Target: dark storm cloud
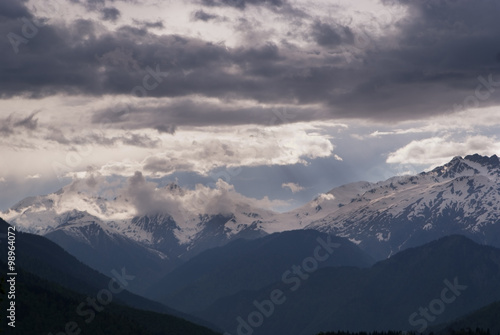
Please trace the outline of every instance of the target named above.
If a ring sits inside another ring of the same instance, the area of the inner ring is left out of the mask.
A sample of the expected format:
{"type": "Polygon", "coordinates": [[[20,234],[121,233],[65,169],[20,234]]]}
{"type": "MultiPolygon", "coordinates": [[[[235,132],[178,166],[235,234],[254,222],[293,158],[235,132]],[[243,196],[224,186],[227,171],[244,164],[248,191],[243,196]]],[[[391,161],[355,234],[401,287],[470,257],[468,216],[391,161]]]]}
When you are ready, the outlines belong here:
{"type": "Polygon", "coordinates": [[[0,21],[4,20],[5,18],[12,19],[20,18],[25,17],[31,17],[31,14],[24,4],[28,1],[25,0],[2,0],[0,3],[0,21]]]}
{"type": "Polygon", "coordinates": [[[11,118],[11,116],[8,117],[2,120],[0,120],[0,134],[4,135],[9,135],[13,133],[13,128],[11,118]]]}
{"type": "Polygon", "coordinates": [[[147,148],[156,148],[162,143],[158,140],[154,140],[152,139],[148,136],[146,135],[132,134],[124,137],[120,140],[124,143],[123,144],[131,146],[147,148]]]}
{"type": "MultiPolygon", "coordinates": [[[[273,93],[263,88],[265,77],[281,76],[279,63],[285,59],[280,56],[276,46],[268,45],[250,48],[227,49],[224,45],[210,43],[197,39],[171,35],[167,36],[154,36],[144,30],[129,26],[122,26],[114,34],[99,31],[91,21],[79,20],[69,26],[61,27],[47,25],[39,29],[36,36],[24,43],[18,45],[20,52],[5,52],[0,55],[0,67],[4,81],[0,82],[1,96],[6,97],[18,94],[28,94],[35,97],[61,92],[97,95],[106,94],[130,94],[135,87],[142,86],[144,90],[136,90],[137,95],[160,96],[180,96],[192,94],[200,94],[217,97],[226,96],[244,96],[260,93],[271,98],[273,93]],[[242,74],[230,74],[227,69],[234,66],[241,67],[242,74]]],[[[13,50],[8,40],[1,40],[3,50],[13,50]]]]}
{"type": "Polygon", "coordinates": [[[64,134],[58,128],[49,127],[50,130],[44,139],[65,145],[81,146],[90,145],[98,145],[106,147],[111,147],[121,143],[125,145],[144,148],[156,148],[160,145],[160,141],[156,139],[152,139],[150,136],[130,133],[126,133],[120,136],[107,136],[103,133],[90,131],[84,135],[80,135],[71,137],[64,134]]]}
{"type": "Polygon", "coordinates": [[[500,31],[500,22],[497,18],[500,8],[500,1],[440,1],[422,0],[420,1],[400,1],[409,8],[408,18],[395,24],[401,30],[397,48],[378,48],[374,42],[371,51],[363,59],[363,73],[357,70],[355,76],[362,75],[364,79],[351,88],[347,93],[339,97],[331,97],[330,103],[337,111],[337,115],[350,116],[350,110],[363,117],[386,118],[395,117],[403,119],[423,117],[439,113],[445,113],[467,107],[484,107],[500,103],[500,85],[482,84],[487,82],[490,74],[494,82],[500,82],[500,67],[495,57],[498,52],[498,35],[500,31]],[[364,107],[366,112],[361,112],[364,107]]]}
{"type": "MultiPolygon", "coordinates": [[[[21,94],[34,97],[63,93],[95,96],[121,94],[154,97],[173,97],[180,101],[155,110],[133,105],[122,110],[114,109],[95,111],[94,122],[108,117],[108,122],[125,123],[131,128],[151,127],[161,132],[173,132],[177,125],[220,123],[227,124],[253,123],[264,124],[273,117],[270,107],[264,113],[254,112],[252,108],[232,108],[231,102],[243,99],[274,105],[285,104],[311,111],[306,105],[314,103],[316,113],[299,113],[296,121],[330,117],[365,118],[380,120],[397,120],[416,119],[449,111],[475,93],[481,76],[487,81],[491,73],[494,82],[500,81],[500,71],[498,37],[500,32],[499,1],[428,1],[403,2],[410,14],[404,19],[393,23],[398,32],[395,46],[380,36],[369,36],[360,44],[360,31],[355,27],[317,20],[312,21],[307,39],[312,37],[317,44],[315,49],[301,50],[286,43],[264,43],[229,49],[222,43],[210,43],[200,39],[175,35],[157,35],[149,33],[147,27],[123,26],[112,32],[88,20],[79,20],[65,26],[46,25],[38,29],[37,34],[18,44],[18,54],[13,51],[12,41],[0,39],[0,76],[0,97],[6,98],[21,94]],[[189,96],[215,97],[228,104],[224,107],[195,103],[189,96]],[[159,120],[159,125],[148,120],[151,115],[159,120]]],[[[500,103],[500,86],[485,85],[480,88],[481,99],[477,105],[484,106],[500,103]]],[[[21,35],[23,22],[4,13],[0,22],[0,35],[4,36],[11,32],[21,35]]],[[[243,8],[249,4],[283,5],[281,1],[207,1],[202,2],[208,6],[222,5],[243,8]]],[[[102,1],[91,2],[100,9],[102,1]]],[[[21,13],[19,8],[8,13],[21,13]]]]}
{"type": "Polygon", "coordinates": [[[36,114],[38,114],[38,112],[35,112],[24,118],[14,123],[14,127],[23,127],[29,130],[34,130],[37,128],[38,124],[38,119],[35,119],[36,114]]]}
{"type": "Polygon", "coordinates": [[[119,10],[113,7],[106,7],[101,10],[101,16],[103,20],[110,21],[115,21],[119,18],[121,14],[119,10]]]}
{"type": "Polygon", "coordinates": [[[70,0],[71,2],[81,4],[88,12],[95,12],[99,13],[102,20],[116,22],[121,16],[121,12],[115,7],[107,5],[110,3],[119,2],[136,2],[133,0],[113,0],[109,1],[103,0],[70,0]]]}
{"type": "MultiPolygon", "coordinates": [[[[84,6],[87,10],[92,11],[100,11],[106,7],[108,2],[115,2],[115,0],[108,1],[104,0],[70,0],[71,2],[80,4],[84,6]]],[[[119,0],[117,1],[126,2],[133,2],[133,0],[119,0]]]]}
{"type": "Polygon", "coordinates": [[[164,158],[153,157],[149,157],[144,163],[143,167],[145,171],[159,173],[171,173],[176,171],[188,171],[193,170],[194,167],[190,163],[180,164],[176,161],[175,167],[172,162],[164,158]]]}
{"type": "Polygon", "coordinates": [[[155,21],[145,21],[135,20],[134,18],[133,22],[137,25],[144,29],[154,28],[158,28],[159,29],[164,28],[164,24],[163,21],[159,20],[155,21]]]}
{"type": "Polygon", "coordinates": [[[174,133],[177,126],[204,126],[227,125],[255,124],[266,125],[276,125],[294,122],[317,120],[326,117],[326,113],[313,108],[290,107],[286,108],[239,107],[221,106],[217,104],[197,101],[187,98],[167,104],[153,108],[137,106],[130,107],[124,106],[101,110],[96,112],[92,121],[97,124],[107,125],[112,124],[122,128],[129,129],[151,128],[166,133],[174,133]]]}
{"type": "Polygon", "coordinates": [[[323,23],[317,20],[312,27],[312,33],[313,37],[319,45],[329,47],[333,47],[338,46],[342,44],[352,44],[354,40],[354,35],[350,28],[345,26],[341,27],[342,26],[337,27],[327,23],[323,23]]]}
{"type": "Polygon", "coordinates": [[[201,0],[201,3],[206,6],[224,6],[233,7],[241,9],[245,9],[247,5],[268,5],[276,7],[280,7],[286,2],[281,0],[201,0]]]}
{"type": "Polygon", "coordinates": [[[192,14],[194,19],[196,20],[205,21],[205,22],[218,18],[218,16],[213,14],[208,13],[202,10],[197,10],[199,11],[196,11],[192,14]]]}
{"type": "Polygon", "coordinates": [[[12,114],[7,117],[0,120],[0,131],[3,135],[7,135],[13,134],[16,128],[23,128],[31,131],[37,129],[38,125],[38,120],[34,117],[40,112],[34,112],[29,115],[23,118],[19,118],[14,114],[12,114]]]}
{"type": "Polygon", "coordinates": [[[104,0],[84,0],[86,1],[82,1],[89,10],[97,11],[101,8],[102,8],[106,5],[106,1],[104,0]]]}

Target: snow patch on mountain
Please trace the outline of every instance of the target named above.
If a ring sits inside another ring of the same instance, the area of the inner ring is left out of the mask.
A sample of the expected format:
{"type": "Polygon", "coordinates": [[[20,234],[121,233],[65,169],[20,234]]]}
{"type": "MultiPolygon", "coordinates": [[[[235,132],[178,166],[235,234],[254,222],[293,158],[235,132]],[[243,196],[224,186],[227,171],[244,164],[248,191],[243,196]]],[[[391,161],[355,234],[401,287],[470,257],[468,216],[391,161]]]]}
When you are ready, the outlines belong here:
{"type": "Polygon", "coordinates": [[[218,181],[215,189],[199,185],[193,190],[184,189],[173,183],[161,188],[138,173],[112,192],[112,196],[101,196],[93,189],[86,186],[97,183],[75,182],[52,194],[24,199],[1,215],[21,230],[43,235],[59,229],[63,230],[80,240],[87,239],[93,225],[100,228],[94,231],[115,236],[123,236],[162,253],[185,253],[202,245],[209,247],[222,244],[234,238],[299,229],[314,229],[347,238],[362,247],[373,248],[377,245],[389,245],[388,255],[405,248],[424,236],[433,236],[437,238],[446,233],[466,233],[491,239],[485,233],[500,230],[500,162],[497,156],[487,157],[473,155],[464,157],[455,157],[447,164],[413,176],[397,176],[376,183],[362,182],[346,184],[319,195],[310,202],[294,210],[284,213],[276,213],[268,209],[272,201],[266,198],[260,200],[247,198],[236,192],[233,187],[222,180],[218,181]]]}

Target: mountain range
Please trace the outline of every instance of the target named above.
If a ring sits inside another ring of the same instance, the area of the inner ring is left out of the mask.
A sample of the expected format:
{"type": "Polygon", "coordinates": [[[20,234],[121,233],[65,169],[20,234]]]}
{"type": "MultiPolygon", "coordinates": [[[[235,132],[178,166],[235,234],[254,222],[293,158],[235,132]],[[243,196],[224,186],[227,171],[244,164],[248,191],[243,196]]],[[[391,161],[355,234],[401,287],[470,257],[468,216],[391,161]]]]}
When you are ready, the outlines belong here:
{"type": "MultiPolygon", "coordinates": [[[[125,193],[110,199],[75,190],[72,184],[52,194],[24,199],[1,215],[20,230],[45,236],[60,245],[83,262],[104,273],[115,266],[126,266],[135,272],[143,274],[131,289],[143,294],[142,288],[160,279],[178,265],[207,249],[223,245],[239,238],[251,239],[277,232],[300,229],[312,229],[347,238],[378,261],[407,248],[422,244],[450,234],[462,234],[479,243],[500,246],[498,217],[500,217],[500,162],[497,156],[486,157],[475,154],[464,157],[455,157],[447,164],[413,176],[398,176],[376,183],[360,182],[343,185],[317,197],[300,208],[284,213],[277,213],[254,207],[237,199],[225,198],[228,204],[223,212],[209,213],[196,210],[197,206],[185,207],[172,205],[169,211],[145,213],[138,213],[125,193]]],[[[175,184],[170,184],[161,190],[174,199],[188,200],[189,190],[185,190],[175,184]]],[[[207,202],[211,199],[196,199],[207,202]]]]}
{"type": "Polygon", "coordinates": [[[405,331],[425,332],[432,326],[451,321],[484,306],[500,300],[500,249],[477,244],[464,236],[452,235],[424,245],[403,251],[368,268],[348,267],[327,267],[304,273],[304,277],[296,275],[297,281],[279,280],[272,284],[258,290],[242,290],[234,295],[223,297],[196,315],[214,323],[230,334],[253,332],[257,335],[286,334],[306,335],[331,330],[356,331],[381,331],[393,329],[405,331]]]}
{"type": "MultiPolygon", "coordinates": [[[[500,159],[496,156],[486,157],[475,154],[464,157],[456,157],[446,164],[416,175],[398,176],[377,183],[359,182],[336,187],[297,209],[283,213],[272,212],[224,192],[225,182],[218,180],[219,198],[214,198],[215,191],[184,189],[173,183],[161,188],[150,188],[157,197],[148,195],[143,188],[151,187],[138,172],[126,191],[109,196],[98,195],[73,183],[52,194],[26,198],[1,215],[20,231],[20,256],[25,271],[49,284],[59,286],[78,294],[91,294],[106,284],[111,270],[125,269],[136,277],[116,301],[120,305],[173,316],[233,334],[239,333],[274,334],[307,334],[335,330],[366,331],[395,329],[417,331],[476,323],[490,326],[491,315],[496,313],[495,301],[500,301],[500,247],[498,218],[500,214],[500,159]],[[424,310],[444,309],[435,315],[422,314],[424,310]],[[440,295],[447,286],[456,296],[440,295]]],[[[8,224],[0,220],[2,227],[8,224]]]]}
{"type": "Polygon", "coordinates": [[[294,264],[298,264],[308,257],[312,256],[317,251],[325,256],[325,260],[318,262],[318,268],[343,266],[368,267],[374,263],[373,259],[354,244],[346,239],[330,235],[313,230],[296,230],[279,233],[275,233],[258,239],[250,240],[239,239],[224,246],[208,250],[194,257],[174,270],[148,289],[147,296],[160,301],[186,313],[193,313],[207,308],[218,299],[234,294],[243,290],[256,290],[267,286],[281,279],[283,273],[294,264]],[[323,245],[334,245],[332,255],[324,250],[323,245]]]}
{"type": "Polygon", "coordinates": [[[442,334],[446,334],[450,332],[450,330],[474,329],[478,329],[488,330],[492,334],[500,334],[500,324],[499,320],[500,312],[500,301],[498,301],[488,305],[450,322],[433,327],[430,329],[435,333],[442,334]]]}
{"type": "MultiPolygon", "coordinates": [[[[125,268],[110,270],[107,276],[85,265],[56,244],[46,238],[28,233],[16,232],[15,245],[15,295],[12,299],[6,295],[1,297],[2,310],[6,310],[10,301],[15,301],[17,320],[15,329],[2,322],[0,327],[8,334],[25,334],[54,332],[60,334],[59,330],[65,330],[65,326],[74,320],[80,329],[95,334],[124,334],[128,333],[153,335],[170,330],[177,334],[187,333],[194,334],[216,334],[212,329],[217,327],[198,318],[177,311],[159,303],[136,295],[127,290],[129,284],[135,280],[135,276],[125,268]],[[95,305],[88,303],[92,297],[95,305]]],[[[10,244],[4,240],[0,245],[0,266],[7,270],[7,257],[10,244]]],[[[10,225],[0,218],[0,229],[5,232],[10,225]]],[[[4,293],[11,291],[3,281],[4,293]]],[[[13,278],[10,276],[4,277],[2,272],[2,280],[13,278]]]]}
{"type": "MultiPolygon", "coordinates": [[[[347,330],[351,331],[399,329],[413,331],[431,330],[444,335],[448,329],[461,329],[475,325],[496,331],[498,327],[498,302],[500,298],[500,249],[478,244],[463,236],[454,235],[400,252],[390,258],[376,263],[356,245],[346,239],[311,230],[298,230],[274,234],[254,240],[236,240],[224,246],[205,251],[175,269],[150,291],[160,300],[164,300],[190,312],[194,317],[125,291],[118,293],[101,313],[97,313],[96,322],[80,322],[82,329],[94,333],[116,334],[120,333],[149,334],[212,334],[209,329],[196,326],[182,319],[204,324],[213,329],[224,329],[226,334],[248,334],[251,327],[252,334],[314,334],[323,330],[347,330]],[[262,321],[255,321],[255,311],[260,312],[262,321]]],[[[17,263],[23,265],[18,270],[20,280],[17,287],[19,293],[16,303],[24,316],[31,315],[18,329],[35,329],[56,330],[70,320],[74,320],[79,304],[108,287],[111,279],[89,268],[46,238],[26,233],[19,233],[16,237],[17,263]]],[[[2,255],[6,255],[6,243],[1,243],[2,255]]],[[[1,229],[9,225],[0,219],[1,229]]]]}

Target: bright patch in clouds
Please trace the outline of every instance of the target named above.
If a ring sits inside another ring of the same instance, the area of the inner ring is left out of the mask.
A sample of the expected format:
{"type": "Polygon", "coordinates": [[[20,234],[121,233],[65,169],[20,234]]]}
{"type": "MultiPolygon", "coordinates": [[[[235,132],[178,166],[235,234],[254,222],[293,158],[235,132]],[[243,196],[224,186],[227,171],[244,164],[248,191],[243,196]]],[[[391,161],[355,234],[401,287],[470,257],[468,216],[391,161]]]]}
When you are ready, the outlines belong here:
{"type": "Polygon", "coordinates": [[[414,141],[392,153],[390,153],[387,159],[387,163],[407,164],[436,165],[445,162],[455,156],[465,156],[471,153],[477,153],[483,155],[491,155],[491,153],[500,153],[500,142],[494,137],[479,136],[470,136],[466,138],[464,142],[457,142],[444,138],[435,137],[422,140],[414,141]]]}
{"type": "Polygon", "coordinates": [[[90,124],[82,131],[73,131],[85,124],[84,119],[72,124],[61,123],[59,127],[55,127],[58,114],[51,111],[52,124],[37,120],[36,133],[13,132],[4,140],[3,145],[13,159],[4,163],[4,173],[17,178],[28,175],[26,179],[37,179],[43,176],[62,177],[74,176],[81,177],[90,166],[107,176],[114,175],[132,176],[137,171],[143,171],[146,176],[163,177],[179,171],[189,171],[204,175],[217,168],[224,167],[308,164],[308,160],[330,157],[335,149],[329,130],[340,126],[336,123],[291,123],[278,126],[262,126],[258,125],[185,127],[177,129],[176,134],[166,134],[147,129],[139,130],[127,130],[95,128],[90,124]],[[28,160],[37,160],[37,164],[28,164],[28,160]]]}
{"type": "MultiPolygon", "coordinates": [[[[219,199],[239,193],[253,199],[289,199],[290,191],[300,204],[338,185],[361,180],[375,181],[395,175],[412,173],[444,162],[456,155],[499,153],[500,113],[500,66],[497,41],[500,22],[488,2],[458,1],[322,1],[299,0],[257,1],[240,0],[140,1],[46,0],[42,7],[38,1],[6,1],[0,10],[0,35],[17,34],[23,43],[0,38],[0,173],[0,208],[7,208],[24,197],[54,191],[86,176],[89,171],[109,179],[132,179],[139,172],[147,182],[141,186],[151,190],[155,184],[180,178],[191,190],[208,181],[214,172],[241,169],[239,174],[226,181],[228,192],[218,188],[219,199]],[[41,24],[29,30],[23,17],[41,24]]],[[[215,187],[198,192],[212,194],[215,187]]]]}
{"type": "Polygon", "coordinates": [[[301,191],[304,190],[304,187],[301,186],[296,183],[288,182],[290,183],[284,183],[282,184],[282,188],[289,188],[292,193],[296,193],[301,191]]]}

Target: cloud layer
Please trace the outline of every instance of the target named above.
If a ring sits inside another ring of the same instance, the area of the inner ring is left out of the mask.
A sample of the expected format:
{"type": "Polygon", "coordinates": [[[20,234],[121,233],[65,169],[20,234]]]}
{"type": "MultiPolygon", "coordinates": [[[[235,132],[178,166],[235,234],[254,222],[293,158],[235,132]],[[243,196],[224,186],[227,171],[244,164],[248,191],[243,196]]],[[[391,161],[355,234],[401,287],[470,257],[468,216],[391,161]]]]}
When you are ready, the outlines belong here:
{"type": "Polygon", "coordinates": [[[347,181],[380,179],[446,162],[452,156],[476,153],[499,154],[500,50],[498,43],[500,1],[370,0],[351,1],[259,0],[193,0],[182,2],[81,0],[75,1],[47,0],[42,7],[34,0],[3,0],[0,7],[0,77],[0,153],[9,159],[0,161],[0,183],[6,195],[0,195],[0,207],[5,208],[17,198],[37,192],[51,192],[92,169],[104,176],[135,177],[138,170],[144,178],[152,178],[161,183],[166,179],[185,178],[185,183],[216,182],[209,176],[238,167],[244,171],[225,183],[241,185],[239,191],[259,197],[273,185],[275,197],[288,200],[291,196],[308,198],[347,181]]]}
{"type": "MultiPolygon", "coordinates": [[[[96,112],[96,119],[109,115],[110,122],[122,118],[139,118],[143,113],[166,114],[194,113],[201,115],[190,119],[197,123],[201,119],[220,119],[219,115],[231,109],[231,119],[241,118],[247,122],[259,123],[259,112],[249,113],[260,105],[285,104],[299,108],[315,105],[316,113],[306,113],[309,119],[342,118],[358,118],[404,120],[449,113],[476,89],[478,76],[497,75],[500,63],[497,58],[499,51],[495,41],[500,25],[496,17],[498,2],[447,1],[387,2],[380,8],[389,13],[389,18],[373,17],[374,21],[347,20],[348,11],[344,7],[344,16],[322,18],[311,9],[308,14],[299,2],[293,6],[283,1],[210,1],[201,1],[202,8],[222,10],[226,7],[238,9],[227,22],[212,22],[215,15],[198,8],[196,18],[215,29],[228,24],[239,35],[238,25],[249,33],[260,34],[263,18],[280,17],[289,29],[296,28],[296,33],[280,31],[284,27],[269,25],[269,39],[247,44],[243,35],[239,45],[229,46],[225,42],[215,43],[196,37],[152,31],[154,25],[143,24],[140,29],[132,22],[122,22],[118,9],[91,2],[83,3],[90,13],[98,11],[106,19],[117,22],[111,26],[87,19],[64,21],[48,19],[39,27],[35,23],[44,21],[30,12],[25,3],[7,1],[3,6],[0,32],[10,38],[1,40],[1,50],[11,50],[0,55],[0,71],[4,79],[0,87],[4,99],[17,95],[36,97],[58,94],[101,96],[106,95],[122,95],[179,98],[152,111],[144,110],[138,102],[126,111],[109,110],[96,112]],[[204,110],[193,96],[219,99],[219,104],[204,110]],[[233,106],[233,100],[251,101],[250,107],[233,106]],[[254,16],[256,7],[261,6],[262,20],[254,16]],[[275,12],[284,6],[291,10],[275,12]]],[[[486,106],[498,103],[498,95],[491,95],[480,104],[486,106]]]]}

